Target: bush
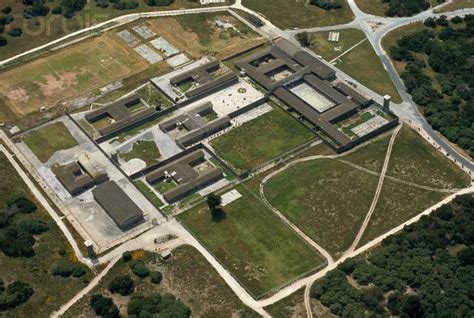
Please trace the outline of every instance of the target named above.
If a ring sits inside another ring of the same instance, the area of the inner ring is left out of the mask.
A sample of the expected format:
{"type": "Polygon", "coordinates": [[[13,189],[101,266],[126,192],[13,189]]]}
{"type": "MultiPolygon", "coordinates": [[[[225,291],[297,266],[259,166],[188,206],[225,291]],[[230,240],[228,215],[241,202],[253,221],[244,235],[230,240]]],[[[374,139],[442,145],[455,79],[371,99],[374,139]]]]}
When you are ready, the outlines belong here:
{"type": "Polygon", "coordinates": [[[308,33],[309,32],[302,32],[296,34],[295,39],[299,42],[302,47],[309,47],[311,44],[310,37],[308,33]]]}
{"type": "Polygon", "coordinates": [[[150,271],[143,260],[135,260],[137,261],[133,261],[130,265],[130,267],[132,271],[137,277],[142,278],[148,277],[150,273],[150,271]]]}
{"type": "Polygon", "coordinates": [[[172,4],[173,2],[173,0],[145,0],[145,3],[149,6],[168,6],[172,4]]]}
{"type": "Polygon", "coordinates": [[[132,260],[132,253],[129,251],[125,251],[122,255],[122,260],[125,262],[130,262],[128,261],[132,260]]]}
{"type": "Polygon", "coordinates": [[[150,274],[150,281],[154,284],[158,284],[162,281],[162,277],[163,277],[161,272],[157,271],[152,271],[150,274]]]}
{"type": "Polygon", "coordinates": [[[37,206],[32,201],[27,198],[23,196],[19,196],[11,199],[7,202],[7,207],[14,210],[18,212],[27,214],[35,212],[37,210],[37,206]]]}
{"type": "Polygon", "coordinates": [[[90,304],[91,306],[94,310],[97,316],[105,316],[109,318],[113,318],[120,317],[118,308],[117,307],[113,302],[112,298],[105,297],[100,294],[95,294],[91,297],[90,304]]]}
{"type": "Polygon", "coordinates": [[[26,220],[20,221],[17,225],[18,228],[27,232],[34,235],[38,235],[45,232],[49,229],[49,227],[46,222],[43,221],[39,219],[28,219],[26,220]]]}
{"type": "Polygon", "coordinates": [[[6,38],[2,36],[0,36],[0,47],[5,46],[9,43],[8,42],[6,38]]]}
{"type": "Polygon", "coordinates": [[[63,262],[57,265],[53,268],[52,273],[55,276],[60,276],[66,278],[66,277],[70,277],[72,276],[77,278],[82,276],[86,274],[86,271],[81,265],[63,262]]]}
{"type": "Polygon", "coordinates": [[[342,7],[342,1],[340,0],[310,0],[310,4],[315,5],[325,10],[327,10],[338,9],[342,7]]]}
{"type": "Polygon", "coordinates": [[[147,297],[140,296],[132,298],[127,307],[127,312],[129,316],[140,317],[147,317],[152,316],[182,318],[190,317],[191,313],[189,308],[179,300],[177,300],[173,295],[161,295],[158,293],[153,293],[147,297]]]}
{"type": "Polygon", "coordinates": [[[451,21],[452,23],[457,24],[462,23],[463,21],[463,20],[460,16],[456,16],[452,18],[451,21]]]}
{"type": "Polygon", "coordinates": [[[6,8],[5,6],[2,10],[2,13],[6,14],[10,14],[12,12],[12,8],[8,6],[6,8]]]}
{"type": "Polygon", "coordinates": [[[17,27],[15,28],[13,28],[9,31],[8,32],[9,35],[13,37],[19,37],[23,34],[23,30],[21,28],[17,27]]]}
{"type": "Polygon", "coordinates": [[[34,290],[27,284],[20,281],[15,281],[7,287],[5,291],[0,294],[0,310],[4,310],[14,308],[21,304],[25,303],[34,293],[34,290]]]}
{"type": "Polygon", "coordinates": [[[54,7],[51,12],[54,15],[61,15],[62,13],[62,9],[59,5],[58,7],[54,7]]]}
{"type": "Polygon", "coordinates": [[[21,229],[14,225],[13,225],[0,232],[0,248],[7,256],[14,257],[32,257],[34,254],[33,246],[35,242],[33,235],[21,229]]]}
{"type": "Polygon", "coordinates": [[[121,275],[116,277],[109,283],[108,288],[111,293],[118,293],[123,296],[129,295],[133,292],[135,287],[134,282],[129,275],[121,275]]]}

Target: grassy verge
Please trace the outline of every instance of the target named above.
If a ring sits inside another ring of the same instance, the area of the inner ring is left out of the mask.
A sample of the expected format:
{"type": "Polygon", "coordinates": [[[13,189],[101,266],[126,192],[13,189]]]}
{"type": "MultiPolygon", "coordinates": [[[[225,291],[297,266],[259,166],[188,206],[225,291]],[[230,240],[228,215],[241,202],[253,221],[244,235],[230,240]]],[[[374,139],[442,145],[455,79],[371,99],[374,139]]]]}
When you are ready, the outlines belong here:
{"type": "Polygon", "coordinates": [[[406,124],[399,133],[393,147],[388,169],[386,174],[408,181],[428,186],[440,188],[462,188],[470,185],[470,177],[442,154],[422,138],[418,133],[408,126],[406,124]]]}
{"type": "MultiPolygon", "coordinates": [[[[364,85],[381,95],[388,95],[392,96],[392,100],[397,103],[401,102],[401,98],[383,65],[371,45],[369,41],[365,41],[335,61],[337,67],[364,85]]],[[[339,49],[339,43],[329,43],[327,40],[327,32],[317,35],[313,35],[313,51],[327,59],[331,60],[350,48],[361,40],[365,38],[361,31],[351,30],[342,30],[340,34],[342,47],[340,51],[334,49],[339,49]]]]}
{"type": "Polygon", "coordinates": [[[164,205],[162,201],[151,191],[143,181],[135,181],[134,183],[146,197],[155,207],[159,208],[164,205]]]}
{"type": "MultiPolygon", "coordinates": [[[[45,222],[49,228],[46,232],[36,237],[36,242],[34,246],[34,256],[26,258],[13,258],[0,253],[0,277],[6,285],[16,280],[22,281],[29,284],[34,290],[33,296],[24,304],[12,310],[1,313],[6,316],[31,317],[49,317],[51,313],[71,298],[80,290],[85,287],[88,282],[92,277],[92,273],[88,270],[86,275],[79,278],[62,278],[51,274],[53,267],[60,262],[68,262],[77,263],[74,253],[60,230],[46,212],[43,207],[39,206],[37,211],[31,214],[16,214],[13,221],[26,220],[34,218],[45,222]]],[[[27,187],[10,164],[4,154],[0,152],[0,204],[2,208],[13,195],[24,195],[34,201],[27,187]]]]}
{"type": "Polygon", "coordinates": [[[290,229],[281,222],[275,214],[268,209],[242,186],[235,188],[241,193],[243,197],[224,207],[223,212],[213,218],[206,204],[202,204],[178,216],[178,217],[195,236],[203,242],[206,246],[233,275],[251,292],[255,295],[261,295],[306,273],[322,265],[323,261],[311,248],[290,229]]]}
{"type": "Polygon", "coordinates": [[[349,22],[353,19],[353,14],[347,3],[343,1],[342,8],[334,10],[324,10],[314,5],[307,4],[307,1],[291,0],[243,0],[242,4],[246,7],[262,14],[275,25],[283,29],[302,28],[343,24],[349,22]]]}
{"type": "Polygon", "coordinates": [[[353,168],[336,160],[330,159],[319,159],[297,164],[278,174],[269,180],[264,187],[265,194],[270,203],[310,237],[329,252],[336,257],[341,255],[351,244],[370,206],[378,180],[377,177],[353,168]]]}
{"type": "Polygon", "coordinates": [[[154,141],[146,141],[142,140],[136,142],[133,146],[132,150],[128,152],[119,154],[123,160],[128,161],[135,158],[143,160],[146,164],[148,166],[158,162],[161,155],[157,146],[154,141]]]}
{"type": "MultiPolygon", "coordinates": [[[[157,285],[151,283],[149,278],[139,279],[129,270],[129,265],[121,260],[117,263],[93,291],[83,298],[66,312],[65,317],[90,317],[95,316],[89,305],[90,298],[92,294],[100,292],[110,297],[107,287],[108,283],[116,276],[127,274],[134,279],[136,286],[135,295],[148,295],[154,291],[162,294],[169,293],[173,294],[191,308],[193,316],[202,317],[229,317],[235,315],[254,317],[255,313],[243,304],[201,254],[191,246],[181,246],[172,251],[172,256],[163,262],[159,261],[158,255],[153,253],[138,251],[133,253],[135,259],[142,258],[151,270],[159,270],[164,275],[161,283],[157,285]]],[[[122,315],[126,317],[126,306],[130,298],[116,295],[111,295],[115,303],[120,306],[122,315]]]]}
{"type": "Polygon", "coordinates": [[[311,140],[314,136],[311,132],[280,109],[275,106],[273,110],[257,118],[238,127],[215,139],[210,142],[211,146],[216,150],[217,154],[237,168],[243,170],[254,168],[266,162],[276,158],[297,147],[311,140]]]}
{"type": "Polygon", "coordinates": [[[41,162],[45,162],[57,151],[71,148],[77,145],[77,141],[76,141],[62,122],[58,122],[33,131],[24,137],[23,140],[30,149],[37,157],[41,162]]]}
{"type": "Polygon", "coordinates": [[[297,291],[289,296],[269,306],[265,307],[265,310],[274,318],[298,317],[302,317],[306,315],[306,310],[304,304],[304,288],[302,288],[297,291]]]}

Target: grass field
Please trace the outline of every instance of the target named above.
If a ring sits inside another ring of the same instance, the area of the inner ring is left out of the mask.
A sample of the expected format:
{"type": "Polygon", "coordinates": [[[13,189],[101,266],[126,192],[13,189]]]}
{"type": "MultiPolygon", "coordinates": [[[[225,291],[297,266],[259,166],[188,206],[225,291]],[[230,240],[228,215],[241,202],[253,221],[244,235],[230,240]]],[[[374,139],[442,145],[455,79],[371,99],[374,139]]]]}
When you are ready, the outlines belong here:
{"type": "Polygon", "coordinates": [[[158,196],[154,195],[156,194],[152,192],[144,182],[145,181],[134,181],[134,183],[146,197],[155,207],[159,208],[164,205],[163,204],[163,203],[158,196]]]}
{"type": "Polygon", "coordinates": [[[370,206],[377,184],[378,178],[374,176],[353,168],[336,160],[330,159],[319,159],[297,164],[280,173],[268,180],[264,187],[264,193],[269,202],[282,213],[292,222],[335,257],[340,256],[351,244],[370,206]]]}
{"type": "Polygon", "coordinates": [[[288,283],[297,277],[323,265],[323,260],[301,239],[258,200],[242,186],[235,188],[241,193],[243,197],[224,207],[225,216],[217,220],[213,220],[206,204],[202,204],[178,216],[179,220],[200,240],[249,291],[258,297],[283,284],[288,283]]]}
{"type": "MultiPolygon", "coordinates": [[[[401,98],[383,65],[370,43],[367,40],[350,51],[346,54],[335,61],[335,66],[369,88],[381,95],[388,95],[392,96],[392,100],[397,103],[401,102],[401,98]],[[362,68],[365,72],[359,72],[362,68]]],[[[330,61],[349,49],[362,40],[366,38],[362,31],[353,29],[340,30],[340,42],[336,43],[332,43],[328,41],[328,32],[324,32],[312,34],[312,50],[327,60],[330,61]]]]}
{"type": "Polygon", "coordinates": [[[76,141],[62,122],[58,122],[30,132],[30,133],[23,138],[23,141],[37,157],[41,162],[45,162],[57,151],[71,148],[77,145],[77,141],[76,141]]]}
{"type": "Polygon", "coordinates": [[[380,0],[355,0],[356,3],[359,8],[360,9],[364,12],[370,14],[380,16],[385,16],[385,12],[387,11],[389,7],[389,3],[384,3],[380,0]]]}
{"type": "Polygon", "coordinates": [[[304,304],[304,289],[303,287],[289,296],[271,305],[264,308],[273,318],[301,317],[306,316],[306,310],[304,304]]]}
{"type": "MultiPolygon", "coordinates": [[[[11,311],[2,312],[2,316],[11,317],[49,317],[52,311],[57,309],[71,298],[80,290],[86,286],[87,281],[93,277],[89,270],[86,275],[80,278],[61,278],[50,273],[54,265],[61,261],[69,260],[76,262],[74,253],[60,230],[44,209],[40,205],[38,211],[31,214],[17,214],[14,221],[24,219],[37,218],[47,223],[49,230],[37,237],[37,241],[34,247],[35,255],[29,258],[12,258],[0,253],[0,276],[6,285],[16,280],[20,280],[31,285],[34,290],[33,296],[24,304],[11,311]],[[67,251],[64,256],[59,255],[60,250],[67,251]]],[[[28,189],[4,155],[0,152],[0,206],[3,208],[8,200],[17,194],[25,195],[32,200],[35,201],[28,189]]]]}
{"type": "Polygon", "coordinates": [[[467,187],[470,183],[470,177],[453,163],[428,143],[413,130],[409,126],[405,125],[399,133],[394,144],[387,174],[404,180],[437,188],[460,188],[467,187]]]}
{"type": "Polygon", "coordinates": [[[215,139],[210,142],[211,146],[216,150],[217,154],[237,168],[243,170],[251,169],[256,167],[280,156],[314,138],[314,135],[306,128],[276,106],[275,105],[273,110],[257,118],[238,127],[215,139]]]}
{"type": "Polygon", "coordinates": [[[359,244],[361,246],[373,239],[395,227],[440,201],[450,194],[444,193],[436,192],[415,188],[389,180],[385,180],[379,200],[370,220],[369,224],[359,244]]]}
{"type": "Polygon", "coordinates": [[[355,151],[348,154],[341,159],[351,162],[376,172],[381,172],[383,164],[386,154],[389,142],[391,135],[387,135],[379,138],[363,146],[363,148],[359,151],[355,151]]]}
{"type": "MultiPolygon", "coordinates": [[[[113,18],[122,15],[139,12],[173,10],[184,8],[197,8],[205,6],[220,6],[228,4],[228,2],[209,5],[202,5],[198,2],[191,0],[175,0],[171,5],[163,7],[151,7],[146,5],[144,1],[136,1],[139,5],[138,8],[131,10],[116,10],[111,5],[107,8],[103,8],[97,7],[95,1],[88,1],[85,8],[70,19],[66,19],[59,16],[50,14],[46,17],[38,17],[30,19],[24,19],[22,15],[25,6],[21,4],[21,1],[13,0],[2,0],[0,9],[8,5],[12,7],[15,20],[10,27],[23,27],[24,33],[20,38],[7,37],[9,44],[0,48],[0,60],[7,58],[41,45],[81,29],[113,18]]],[[[60,2],[60,0],[49,0],[45,2],[50,8],[56,7],[60,2]]]]}
{"type": "Polygon", "coordinates": [[[110,295],[107,288],[109,282],[118,275],[127,274],[134,278],[136,289],[134,295],[148,295],[152,292],[157,292],[162,294],[171,293],[181,300],[191,309],[193,317],[229,317],[233,316],[252,317],[258,317],[258,315],[242,303],[213,268],[199,252],[192,247],[184,245],[172,250],[172,257],[162,263],[155,261],[159,255],[147,252],[139,251],[133,252],[134,258],[142,258],[152,270],[159,270],[164,275],[161,283],[157,285],[151,283],[149,278],[139,279],[130,271],[128,264],[120,260],[105,277],[94,290],[67,311],[64,317],[91,317],[95,316],[89,305],[91,295],[100,292],[113,298],[115,303],[120,306],[122,317],[126,317],[126,305],[130,298],[117,295],[110,295]]]}
{"type": "Polygon", "coordinates": [[[204,14],[196,14],[148,20],[150,27],[179,49],[194,58],[198,58],[204,55],[211,55],[221,59],[232,56],[237,53],[260,43],[266,42],[266,40],[253,31],[244,24],[232,16],[226,13],[208,13],[204,14]],[[239,32],[220,29],[215,24],[215,19],[227,21],[235,26],[239,32]]]}
{"type": "Polygon", "coordinates": [[[158,162],[161,155],[157,146],[154,141],[147,141],[141,140],[134,143],[131,151],[124,153],[120,153],[120,156],[123,160],[128,161],[135,158],[143,160],[146,164],[148,166],[158,162]]]}
{"type": "Polygon", "coordinates": [[[326,11],[314,5],[309,5],[307,1],[291,0],[243,0],[242,4],[246,7],[262,14],[275,25],[283,29],[304,28],[342,24],[349,22],[353,19],[353,13],[345,0],[341,9],[332,10],[326,11]]]}
{"type": "Polygon", "coordinates": [[[0,97],[17,117],[23,116],[39,110],[41,106],[52,107],[57,103],[96,89],[116,80],[124,78],[146,69],[149,64],[112,33],[107,33],[101,36],[89,39],[68,47],[4,72],[0,78],[0,97]]]}

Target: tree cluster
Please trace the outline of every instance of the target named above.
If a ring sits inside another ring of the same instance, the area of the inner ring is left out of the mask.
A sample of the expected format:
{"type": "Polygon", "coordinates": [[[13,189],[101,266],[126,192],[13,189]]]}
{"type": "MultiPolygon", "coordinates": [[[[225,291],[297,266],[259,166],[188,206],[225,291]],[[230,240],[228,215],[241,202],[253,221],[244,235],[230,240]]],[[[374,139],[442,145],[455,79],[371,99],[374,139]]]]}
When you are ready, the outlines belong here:
{"type": "Polygon", "coordinates": [[[325,10],[329,10],[338,9],[342,7],[342,0],[310,0],[310,4],[315,5],[325,10]]]}
{"type": "MultiPolygon", "coordinates": [[[[394,60],[407,62],[406,68],[401,75],[408,92],[416,103],[422,107],[425,116],[432,127],[439,131],[451,141],[457,144],[472,154],[474,153],[474,128],[472,124],[474,120],[474,94],[473,90],[474,82],[474,65],[473,61],[474,51],[472,40],[472,35],[474,31],[474,15],[468,15],[464,18],[465,26],[457,28],[444,27],[440,30],[428,29],[412,34],[401,37],[398,41],[396,46],[390,48],[390,55],[394,60]],[[433,85],[433,80],[429,75],[432,69],[437,85],[433,85]]],[[[434,21],[428,19],[424,24],[430,26],[444,24],[442,17],[434,21]]]]}
{"type": "Polygon", "coordinates": [[[133,296],[127,307],[127,312],[130,317],[153,317],[151,316],[162,317],[186,318],[191,316],[191,310],[183,303],[172,295],[168,294],[162,295],[158,293],[153,293],[147,297],[141,296],[133,296]]]}
{"type": "MultiPolygon", "coordinates": [[[[385,15],[391,17],[396,16],[403,17],[407,16],[411,16],[428,9],[430,7],[430,3],[425,0],[382,0],[383,3],[388,3],[389,7],[385,13],[385,15]]],[[[443,0],[439,3],[444,2],[443,0]]]]}
{"type": "Polygon", "coordinates": [[[129,265],[131,270],[137,277],[141,278],[145,278],[149,276],[150,275],[150,271],[143,260],[132,260],[129,265]]]}
{"type": "Polygon", "coordinates": [[[120,275],[116,277],[109,283],[108,288],[111,293],[117,293],[123,296],[129,295],[133,292],[135,288],[135,284],[132,278],[128,275],[120,275]]]}
{"type": "Polygon", "coordinates": [[[167,6],[171,5],[174,1],[175,0],[145,0],[145,3],[149,6],[167,6]]]}
{"type": "Polygon", "coordinates": [[[7,286],[5,290],[4,284],[2,280],[0,280],[0,311],[4,311],[7,310],[12,309],[24,303],[34,294],[34,290],[27,284],[20,281],[16,281],[7,286]]]}
{"type": "Polygon", "coordinates": [[[90,300],[90,304],[94,311],[97,316],[105,317],[110,318],[116,318],[120,317],[120,314],[118,309],[111,298],[105,297],[101,294],[93,294],[90,300]]]}
{"type": "Polygon", "coordinates": [[[34,255],[34,251],[33,247],[35,243],[34,235],[38,235],[45,232],[49,229],[47,224],[42,220],[34,218],[30,218],[15,222],[15,215],[19,213],[29,214],[37,210],[36,205],[24,196],[18,196],[9,200],[4,208],[0,210],[0,250],[6,255],[12,257],[30,257],[34,255]]]}
{"type": "Polygon", "coordinates": [[[86,272],[85,268],[81,265],[68,262],[62,262],[54,266],[52,271],[52,275],[66,278],[71,276],[76,278],[81,277],[86,274],[86,272]]]}
{"type": "Polygon", "coordinates": [[[430,215],[424,217],[418,222],[407,227],[399,234],[389,237],[382,242],[382,247],[373,252],[365,258],[349,259],[314,284],[311,289],[311,296],[329,308],[333,314],[347,317],[385,316],[418,317],[471,317],[474,313],[474,195],[458,196],[452,203],[441,207],[430,215]],[[355,287],[347,281],[349,275],[360,287],[355,287]]]}

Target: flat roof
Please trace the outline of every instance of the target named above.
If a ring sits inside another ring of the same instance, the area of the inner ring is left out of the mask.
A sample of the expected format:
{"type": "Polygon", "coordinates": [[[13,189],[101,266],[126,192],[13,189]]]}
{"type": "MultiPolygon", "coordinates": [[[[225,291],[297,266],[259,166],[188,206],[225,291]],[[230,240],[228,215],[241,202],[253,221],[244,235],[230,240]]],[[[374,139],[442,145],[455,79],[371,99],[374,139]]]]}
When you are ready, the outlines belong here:
{"type": "Polygon", "coordinates": [[[113,181],[107,181],[95,187],[92,191],[94,198],[98,203],[122,230],[128,228],[143,219],[143,212],[130,198],[122,189],[119,185],[113,181]]]}

